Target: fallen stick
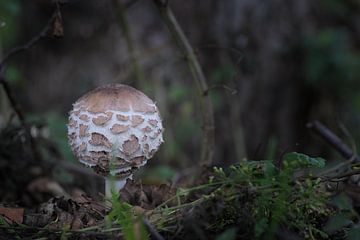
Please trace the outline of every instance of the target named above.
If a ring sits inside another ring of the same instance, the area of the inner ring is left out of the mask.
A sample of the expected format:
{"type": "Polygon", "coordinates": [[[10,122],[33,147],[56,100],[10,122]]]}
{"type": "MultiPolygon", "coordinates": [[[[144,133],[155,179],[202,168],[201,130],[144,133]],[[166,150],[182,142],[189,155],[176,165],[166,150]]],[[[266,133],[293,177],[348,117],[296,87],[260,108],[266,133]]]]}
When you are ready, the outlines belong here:
{"type": "Polygon", "coordinates": [[[316,120],[307,124],[307,127],[312,130],[320,136],[328,143],[336,149],[344,158],[349,159],[353,158],[353,161],[360,162],[360,159],[358,155],[347,145],[334,133],[324,125],[320,122],[316,120]]]}

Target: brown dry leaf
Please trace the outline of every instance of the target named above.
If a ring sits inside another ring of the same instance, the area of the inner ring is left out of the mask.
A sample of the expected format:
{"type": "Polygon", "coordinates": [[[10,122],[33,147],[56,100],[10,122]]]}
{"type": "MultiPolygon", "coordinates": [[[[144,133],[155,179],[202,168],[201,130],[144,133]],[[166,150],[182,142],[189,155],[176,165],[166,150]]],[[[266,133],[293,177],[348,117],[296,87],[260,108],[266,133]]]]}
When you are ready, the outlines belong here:
{"type": "Polygon", "coordinates": [[[0,207],[0,215],[6,216],[5,217],[13,222],[20,224],[23,222],[24,213],[24,209],[22,208],[16,208],[0,207]]]}
{"type": "Polygon", "coordinates": [[[47,225],[49,229],[63,229],[64,226],[70,226],[72,230],[75,230],[99,224],[99,222],[103,221],[104,217],[105,207],[98,211],[94,209],[99,207],[99,203],[97,203],[93,200],[89,198],[87,200],[82,199],[80,203],[74,201],[70,199],[60,198],[52,198],[47,202],[42,204],[38,207],[34,209],[30,209],[27,213],[24,224],[31,226],[38,227],[42,227],[47,225]]]}
{"type": "Polygon", "coordinates": [[[36,179],[33,181],[27,186],[27,190],[30,192],[34,193],[35,192],[48,193],[54,196],[68,196],[68,194],[66,192],[58,183],[51,179],[44,177],[45,178],[40,178],[36,179]]]}
{"type": "Polygon", "coordinates": [[[150,188],[148,194],[150,194],[151,195],[152,203],[154,206],[158,206],[159,205],[168,199],[175,194],[175,190],[170,187],[170,186],[166,184],[163,184],[159,185],[155,185],[150,188]]]}
{"type": "Polygon", "coordinates": [[[73,200],[78,203],[81,204],[90,202],[88,201],[90,200],[86,197],[86,193],[81,189],[76,187],[72,189],[70,193],[72,200],[73,200]]]}
{"type": "Polygon", "coordinates": [[[83,221],[82,223],[81,216],[78,214],[76,214],[73,219],[71,225],[71,229],[74,230],[79,230],[83,225],[83,221]]]}
{"type": "Polygon", "coordinates": [[[130,181],[128,181],[125,187],[120,192],[120,198],[124,201],[129,202],[131,205],[140,207],[147,210],[151,210],[165,201],[175,194],[175,190],[168,185],[164,184],[158,185],[144,185],[130,181]]]}
{"type": "Polygon", "coordinates": [[[90,209],[95,212],[99,214],[99,215],[103,215],[106,211],[110,210],[108,206],[103,202],[99,202],[94,200],[87,196],[86,195],[83,191],[79,189],[78,190],[74,189],[76,190],[72,192],[72,197],[73,201],[74,201],[80,205],[90,209]]]}

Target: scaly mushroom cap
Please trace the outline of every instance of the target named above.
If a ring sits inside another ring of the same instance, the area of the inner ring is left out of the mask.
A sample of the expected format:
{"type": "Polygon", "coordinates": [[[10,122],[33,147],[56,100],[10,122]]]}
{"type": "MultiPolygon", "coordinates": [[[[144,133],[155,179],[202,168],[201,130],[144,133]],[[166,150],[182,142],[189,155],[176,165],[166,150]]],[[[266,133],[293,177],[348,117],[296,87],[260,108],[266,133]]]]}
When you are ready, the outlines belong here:
{"type": "Polygon", "coordinates": [[[105,176],[109,175],[110,170],[117,176],[122,177],[131,175],[133,171],[144,165],[156,152],[163,141],[162,135],[163,129],[160,115],[154,102],[143,93],[129,86],[118,84],[113,84],[100,87],[87,93],[73,104],[73,109],[70,113],[68,127],[68,136],[70,145],[73,152],[80,162],[91,167],[98,173],[105,176]]]}

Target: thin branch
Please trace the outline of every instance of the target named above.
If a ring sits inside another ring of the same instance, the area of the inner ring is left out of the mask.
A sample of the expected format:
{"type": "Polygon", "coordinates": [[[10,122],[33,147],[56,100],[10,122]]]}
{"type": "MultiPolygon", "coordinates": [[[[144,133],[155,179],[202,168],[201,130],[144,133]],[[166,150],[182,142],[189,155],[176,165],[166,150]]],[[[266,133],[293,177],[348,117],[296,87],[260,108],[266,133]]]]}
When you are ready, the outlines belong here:
{"type": "Polygon", "coordinates": [[[190,69],[193,77],[197,84],[199,93],[200,103],[202,116],[203,126],[203,135],[202,152],[200,166],[208,166],[212,165],[213,161],[215,144],[215,129],[213,109],[211,101],[210,96],[205,93],[209,90],[205,76],[193,49],[179,24],[176,19],[173,13],[168,5],[168,1],[160,0],[153,0],[170,32],[184,55],[190,69]]]}
{"type": "Polygon", "coordinates": [[[325,178],[327,174],[332,173],[339,170],[342,167],[344,167],[352,163],[355,159],[355,155],[352,156],[352,157],[344,162],[340,162],[340,163],[335,165],[335,166],[325,169],[316,174],[317,177],[321,177],[325,176],[325,178]]]}
{"type": "Polygon", "coordinates": [[[356,175],[360,174],[360,169],[354,169],[356,170],[352,170],[335,176],[328,177],[324,177],[323,181],[328,181],[337,179],[341,179],[345,178],[345,179],[354,175],[356,175]]]}
{"type": "Polygon", "coordinates": [[[56,17],[58,17],[59,12],[58,7],[55,12],[52,15],[45,26],[40,33],[39,33],[27,42],[25,44],[12,48],[9,52],[5,54],[3,58],[0,62],[0,69],[2,69],[5,63],[12,57],[21,52],[29,49],[30,48],[42,39],[46,37],[49,31],[50,30],[51,30],[53,22],[56,17]]]}
{"type": "Polygon", "coordinates": [[[143,221],[144,224],[151,235],[152,237],[152,239],[159,240],[164,240],[164,239],[161,235],[156,229],[148,220],[144,218],[143,221]]]}
{"type": "Polygon", "coordinates": [[[58,16],[59,12],[59,8],[57,8],[55,12],[54,12],[44,28],[43,27],[42,31],[35,36],[34,37],[24,44],[13,48],[8,52],[4,55],[3,59],[1,59],[0,64],[0,84],[2,84],[5,92],[8,98],[22,125],[25,126],[25,115],[24,115],[19,103],[16,100],[9,85],[6,80],[3,74],[3,69],[5,65],[5,64],[10,58],[23,51],[27,50],[38,42],[43,38],[46,37],[47,34],[51,28],[53,22],[56,17],[58,16]]]}
{"type": "Polygon", "coordinates": [[[329,129],[320,122],[318,121],[314,121],[307,124],[308,128],[314,131],[332,146],[341,154],[344,158],[349,159],[353,158],[355,162],[356,161],[359,162],[360,160],[359,156],[356,155],[351,148],[346,145],[340,138],[329,129]]]}
{"type": "Polygon", "coordinates": [[[37,146],[36,141],[32,135],[31,133],[30,126],[29,127],[26,121],[25,115],[20,105],[13,94],[13,93],[8,83],[3,76],[3,74],[0,74],[0,83],[3,87],[5,94],[7,97],[20,122],[21,125],[25,131],[30,143],[31,150],[34,158],[41,162],[42,158],[37,146]]]}
{"type": "Polygon", "coordinates": [[[12,107],[19,119],[20,123],[25,130],[30,141],[31,148],[35,159],[41,160],[41,156],[36,144],[35,138],[31,135],[30,127],[26,121],[25,115],[19,103],[16,99],[10,86],[4,76],[3,72],[5,64],[10,58],[23,51],[27,50],[37,43],[43,38],[47,36],[48,33],[52,26],[54,19],[59,16],[59,8],[57,8],[45,26],[40,33],[39,33],[23,45],[18,46],[11,49],[4,57],[0,62],[0,84],[2,85],[6,95],[12,107]]]}
{"type": "Polygon", "coordinates": [[[16,100],[15,96],[14,96],[8,83],[4,78],[2,73],[1,75],[0,73],[0,84],[2,84],[4,91],[12,107],[19,119],[21,125],[24,127],[26,126],[25,117],[20,105],[16,100]]]}

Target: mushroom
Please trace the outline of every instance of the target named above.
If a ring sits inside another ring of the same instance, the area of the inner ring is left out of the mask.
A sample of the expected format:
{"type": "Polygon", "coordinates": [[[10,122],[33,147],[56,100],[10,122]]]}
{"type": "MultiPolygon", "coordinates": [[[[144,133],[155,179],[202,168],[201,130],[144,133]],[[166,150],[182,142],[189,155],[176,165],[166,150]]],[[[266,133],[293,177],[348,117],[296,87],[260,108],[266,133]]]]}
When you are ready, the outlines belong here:
{"type": "Polygon", "coordinates": [[[91,168],[97,173],[105,177],[105,190],[106,196],[110,196],[110,185],[109,176],[115,177],[115,190],[118,191],[124,187],[127,179],[131,179],[134,172],[139,168],[147,163],[153,156],[163,142],[163,128],[159,112],[154,102],[143,93],[129,86],[121,84],[112,84],[97,88],[87,93],[76,101],[73,105],[73,109],[69,114],[68,135],[69,143],[74,154],[80,162],[91,168]]]}

